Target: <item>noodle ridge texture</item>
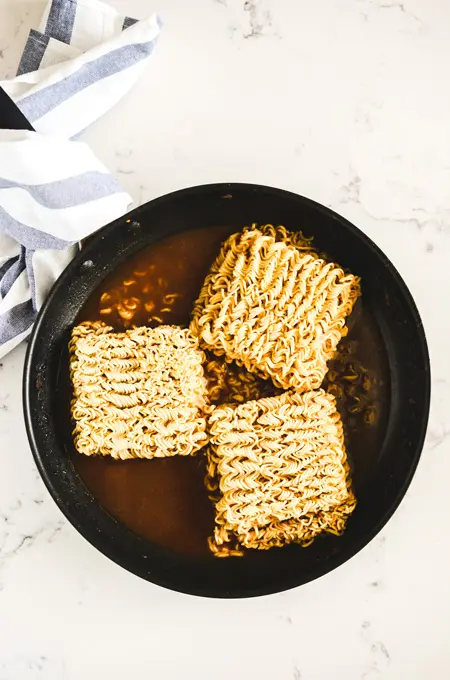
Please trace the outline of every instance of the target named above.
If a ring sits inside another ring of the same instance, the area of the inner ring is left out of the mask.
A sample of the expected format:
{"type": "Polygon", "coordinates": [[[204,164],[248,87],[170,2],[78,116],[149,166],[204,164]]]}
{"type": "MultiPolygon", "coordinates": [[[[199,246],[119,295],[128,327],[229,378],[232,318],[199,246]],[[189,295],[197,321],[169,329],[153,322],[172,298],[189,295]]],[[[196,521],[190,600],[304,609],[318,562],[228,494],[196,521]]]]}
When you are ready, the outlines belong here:
{"type": "Polygon", "coordinates": [[[118,333],[102,322],[86,322],[74,328],[69,346],[70,360],[70,372],[74,393],[71,405],[71,411],[75,426],[73,434],[76,451],[85,455],[107,455],[118,459],[163,457],[177,455],[191,455],[207,444],[206,415],[208,410],[207,387],[203,369],[204,355],[187,329],[173,326],[161,326],[156,328],[140,327],[118,333]]]}
{"type": "Polygon", "coordinates": [[[277,388],[307,391],[319,388],[327,371],[327,362],[331,359],[340,340],[347,333],[346,320],[360,294],[359,278],[320,258],[307,246],[297,245],[279,230],[267,224],[264,229],[249,228],[228,238],[212,266],[193,309],[190,328],[202,347],[241,365],[265,379],[270,378],[277,388]]]}
{"type": "Polygon", "coordinates": [[[207,474],[206,485],[215,507],[216,525],[210,544],[211,550],[219,556],[241,553],[242,548],[267,549],[293,542],[308,546],[322,532],[342,535],[348,518],[357,503],[352,490],[344,442],[342,423],[333,397],[321,389],[301,394],[291,392],[238,405],[216,406],[209,418],[210,443],[207,449],[207,474]]]}

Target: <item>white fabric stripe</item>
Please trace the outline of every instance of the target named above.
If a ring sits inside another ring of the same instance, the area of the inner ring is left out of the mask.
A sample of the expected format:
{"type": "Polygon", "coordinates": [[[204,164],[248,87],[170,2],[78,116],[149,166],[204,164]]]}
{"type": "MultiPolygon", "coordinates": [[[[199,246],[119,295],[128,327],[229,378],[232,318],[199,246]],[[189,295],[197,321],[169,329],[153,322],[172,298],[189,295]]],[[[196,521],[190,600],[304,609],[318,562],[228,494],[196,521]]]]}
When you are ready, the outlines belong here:
{"type": "MultiPolygon", "coordinates": [[[[23,184],[6,180],[0,176],[0,192],[4,192],[14,189],[28,194],[38,203],[49,208],[68,208],[116,193],[123,193],[123,190],[113,176],[107,173],[99,173],[95,171],[91,171],[55,182],[37,185],[23,184]]],[[[0,194],[0,205],[1,203],[1,193],[0,194]]]]}
{"type": "MultiPolygon", "coordinates": [[[[129,45],[146,43],[156,39],[159,33],[159,26],[157,17],[154,14],[152,17],[138,22],[125,31],[114,37],[106,43],[94,47],[88,52],[81,55],[72,60],[61,65],[51,67],[36,73],[41,74],[42,80],[39,77],[39,82],[34,81],[35,83],[26,94],[27,97],[40,90],[60,81],[77,72],[82,65],[95,61],[104,55],[124,46],[129,45]]],[[[27,75],[18,78],[23,82],[27,75]]],[[[26,97],[22,97],[18,100],[18,103],[26,97]]]]}
{"type": "Polygon", "coordinates": [[[71,43],[72,44],[84,51],[119,34],[122,30],[123,16],[110,6],[103,3],[83,2],[83,0],[79,0],[73,33],[71,43]]]}
{"type": "Polygon", "coordinates": [[[44,137],[37,133],[21,131],[2,130],[0,134],[0,174],[4,179],[25,184],[41,184],[58,181],[90,171],[107,172],[106,168],[94,154],[88,145],[83,142],[74,142],[61,137],[51,136],[44,137]]]}
{"type": "Polygon", "coordinates": [[[77,135],[121,99],[139,76],[149,58],[160,29],[157,16],[135,23],[98,0],[49,0],[40,28],[28,42],[29,51],[23,58],[24,69],[39,63],[39,69],[1,84],[9,95],[38,123],[37,130],[49,133],[46,139],[35,133],[0,131],[0,260],[4,265],[0,275],[4,299],[0,300],[0,357],[10,350],[29,334],[37,313],[54,282],[73,257],[81,240],[100,227],[125,213],[131,200],[85,144],[70,142],[66,139],[77,135]]]}
{"type": "Polygon", "coordinates": [[[46,6],[45,7],[38,29],[40,32],[45,33],[50,12],[52,4],[52,0],[49,0],[46,6]]]}
{"type": "Polygon", "coordinates": [[[130,90],[135,84],[145,68],[147,64],[146,60],[123,71],[119,72],[92,85],[88,88],[71,97],[56,108],[40,118],[36,125],[43,134],[50,134],[56,125],[68,138],[74,138],[81,130],[85,130],[91,123],[101,117],[105,111],[110,109],[123,98],[124,94],[130,90]]]}
{"type": "Polygon", "coordinates": [[[9,341],[0,345],[0,359],[7,355],[11,351],[30,335],[33,326],[29,326],[31,327],[21,334],[16,336],[9,341]]]}
{"type": "Polygon", "coordinates": [[[20,253],[20,244],[14,239],[8,235],[0,231],[0,267],[7,261],[19,255],[20,253]]]}
{"type": "Polygon", "coordinates": [[[0,81],[0,85],[7,93],[12,98],[17,101],[23,96],[33,90],[38,88],[41,83],[61,68],[61,65],[55,64],[42,69],[18,76],[11,80],[0,81]]]}
{"type": "Polygon", "coordinates": [[[33,255],[35,251],[31,249],[25,249],[25,261],[29,284],[33,309],[34,312],[37,313],[37,308],[35,302],[36,298],[35,279],[32,263],[33,261],[33,255]]]}
{"type": "Polygon", "coordinates": [[[74,73],[84,64],[97,59],[103,55],[125,45],[139,44],[155,40],[159,34],[160,28],[160,23],[156,14],[146,19],[138,22],[106,43],[97,46],[83,54],[62,64],[58,64],[17,77],[12,80],[0,81],[0,86],[17,102],[29,95],[63,79],[74,73]]]}
{"type": "Polygon", "coordinates": [[[15,239],[27,249],[34,250],[40,248],[54,249],[59,250],[67,248],[71,244],[66,241],[48,234],[41,229],[31,228],[13,219],[4,209],[0,204],[0,223],[2,226],[2,230],[15,239]]]}
{"type": "Polygon", "coordinates": [[[81,54],[80,50],[77,49],[72,46],[50,38],[47,48],[41,62],[41,69],[47,68],[47,67],[60,64],[81,54]]]}
{"type": "Polygon", "coordinates": [[[78,250],[78,246],[76,245],[62,251],[37,250],[33,253],[32,260],[35,290],[36,290],[35,304],[36,310],[40,309],[54,283],[61,273],[67,266],[73,258],[78,250]]]}
{"type": "Polygon", "coordinates": [[[142,44],[126,45],[101,56],[98,60],[84,64],[73,74],[59,81],[21,99],[18,105],[22,112],[30,122],[34,123],[51,110],[55,110],[59,105],[81,91],[87,90],[91,85],[102,80],[146,59],[151,53],[154,47],[154,42],[147,42],[142,44]]]}
{"type": "Polygon", "coordinates": [[[20,303],[25,302],[30,299],[31,295],[26,269],[18,277],[5,298],[0,301],[0,315],[11,309],[16,305],[20,303]]]}
{"type": "Polygon", "coordinates": [[[103,12],[89,12],[89,9],[86,10],[81,3],[78,9],[74,29],[75,27],[72,43],[84,51],[104,41],[103,40],[104,15],[103,12]],[[99,39],[93,42],[89,39],[92,34],[99,39]]]}
{"type": "Polygon", "coordinates": [[[37,224],[42,225],[40,231],[60,239],[70,242],[74,242],[83,239],[105,224],[126,213],[130,200],[129,195],[124,192],[108,196],[66,209],[50,209],[37,203],[30,195],[17,189],[0,191],[0,205],[13,219],[30,228],[37,224]]]}

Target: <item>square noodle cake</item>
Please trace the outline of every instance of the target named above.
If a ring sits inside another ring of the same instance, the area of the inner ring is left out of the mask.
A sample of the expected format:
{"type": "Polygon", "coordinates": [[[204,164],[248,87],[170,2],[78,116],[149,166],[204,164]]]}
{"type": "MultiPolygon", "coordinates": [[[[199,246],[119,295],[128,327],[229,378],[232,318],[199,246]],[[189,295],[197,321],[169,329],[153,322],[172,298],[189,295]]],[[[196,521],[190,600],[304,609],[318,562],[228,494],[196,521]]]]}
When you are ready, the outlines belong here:
{"type": "Polygon", "coordinates": [[[190,328],[202,347],[239,364],[266,379],[270,378],[276,387],[306,391],[319,388],[327,371],[327,363],[333,356],[340,339],[347,333],[346,321],[360,293],[359,278],[342,270],[338,265],[326,261],[310,250],[303,250],[288,240],[280,240],[275,233],[267,233],[255,228],[247,228],[229,238],[224,244],[205,281],[197,301],[194,306],[190,328]]]}
{"type": "Polygon", "coordinates": [[[112,328],[101,322],[86,322],[74,328],[69,346],[70,358],[70,372],[74,394],[70,409],[75,423],[74,440],[76,450],[83,455],[108,455],[116,459],[161,457],[193,454],[207,443],[206,427],[207,387],[203,369],[204,354],[187,329],[173,326],[162,326],[155,328],[141,327],[115,333],[112,328]]]}
{"type": "Polygon", "coordinates": [[[207,450],[208,464],[207,488],[215,505],[216,523],[214,534],[210,541],[210,549],[219,556],[238,554],[241,548],[267,549],[293,542],[308,546],[318,534],[326,532],[338,535],[343,532],[348,517],[356,506],[356,499],[352,491],[344,443],[342,423],[333,396],[321,389],[303,394],[286,392],[278,396],[251,401],[237,406],[223,405],[215,408],[209,418],[210,443],[207,450]]]}

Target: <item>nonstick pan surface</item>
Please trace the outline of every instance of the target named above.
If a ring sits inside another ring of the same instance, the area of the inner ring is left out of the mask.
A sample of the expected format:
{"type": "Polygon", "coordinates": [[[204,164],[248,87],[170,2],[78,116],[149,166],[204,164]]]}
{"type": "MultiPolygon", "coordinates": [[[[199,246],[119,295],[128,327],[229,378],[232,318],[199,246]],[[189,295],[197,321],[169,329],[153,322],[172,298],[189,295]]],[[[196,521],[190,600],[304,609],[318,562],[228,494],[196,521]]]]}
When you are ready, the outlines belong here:
{"type": "Polygon", "coordinates": [[[66,517],[92,545],[129,571],[162,586],[182,592],[213,597],[247,597],[273,593],[304,584],[336,568],[364,547],[391,517],[409,486],[421,453],[427,425],[430,396],[430,368],[423,325],[407,287],[389,260],[361,231],[334,212],[310,200],[282,190],[257,185],[219,184],[189,188],[158,198],[106,227],[89,241],[56,282],[36,322],[28,348],[24,376],[24,412],[30,444],[42,478],[66,517]],[[227,227],[237,230],[252,222],[280,224],[314,238],[314,245],[330,258],[362,278],[362,305],[349,332],[364,354],[377,355],[378,417],[376,426],[363,439],[349,430],[348,443],[358,504],[342,537],[326,536],[305,549],[295,545],[263,552],[249,551],[244,558],[217,559],[208,554],[192,554],[140,537],[102,507],[84,482],[75,466],[69,407],[70,392],[67,349],[70,332],[90,296],[117,267],[140,250],[182,231],[227,227]]]}

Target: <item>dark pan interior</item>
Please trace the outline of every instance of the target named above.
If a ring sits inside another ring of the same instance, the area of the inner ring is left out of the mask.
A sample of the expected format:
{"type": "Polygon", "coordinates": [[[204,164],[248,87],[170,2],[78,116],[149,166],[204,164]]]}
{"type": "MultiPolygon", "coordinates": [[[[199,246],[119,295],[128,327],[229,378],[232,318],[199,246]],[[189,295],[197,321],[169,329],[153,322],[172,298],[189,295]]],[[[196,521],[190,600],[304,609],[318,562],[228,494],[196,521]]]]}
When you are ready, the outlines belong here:
{"type": "Polygon", "coordinates": [[[428,353],[422,324],[410,294],[394,267],[375,245],[355,227],[333,212],[309,200],[281,190],[252,185],[226,184],[189,188],[157,199],[110,225],[90,241],[60,277],[39,316],[28,348],[24,379],[24,401],[26,424],[32,449],[42,476],[53,497],[70,521],[97,548],[127,569],[146,579],[175,590],[214,597],[245,597],[275,592],[305,583],[331,570],[354,555],[379,531],[395,510],[409,485],[420,455],[426,430],[430,397],[428,353]],[[313,236],[315,245],[344,267],[361,276],[363,287],[363,317],[376,335],[383,366],[382,418],[373,435],[376,439],[375,456],[364,466],[365,447],[356,444],[350,452],[356,461],[354,475],[359,502],[343,536],[320,539],[307,549],[293,546],[261,553],[251,552],[245,558],[219,560],[207,554],[194,555],[163,547],[136,535],[102,508],[82,481],[74,466],[70,419],[67,344],[71,329],[90,295],[120,263],[144,247],[180,231],[221,226],[240,228],[251,222],[281,224],[313,236]]]}

